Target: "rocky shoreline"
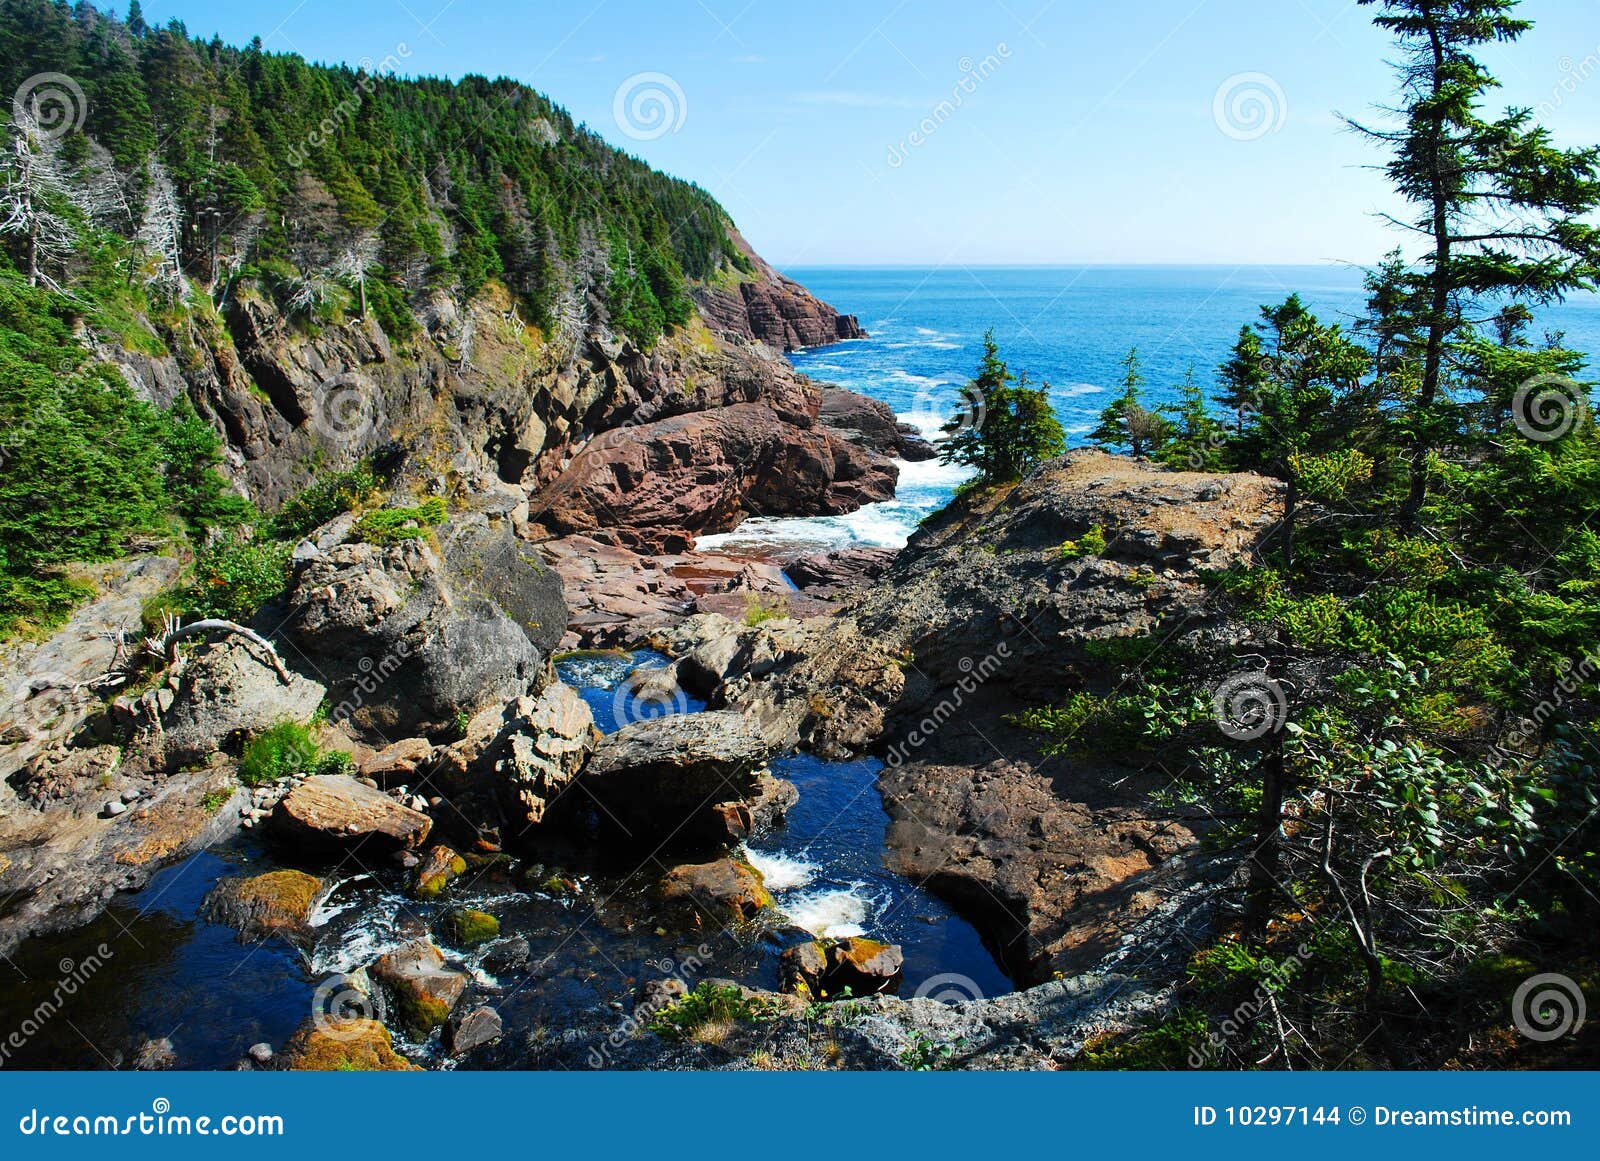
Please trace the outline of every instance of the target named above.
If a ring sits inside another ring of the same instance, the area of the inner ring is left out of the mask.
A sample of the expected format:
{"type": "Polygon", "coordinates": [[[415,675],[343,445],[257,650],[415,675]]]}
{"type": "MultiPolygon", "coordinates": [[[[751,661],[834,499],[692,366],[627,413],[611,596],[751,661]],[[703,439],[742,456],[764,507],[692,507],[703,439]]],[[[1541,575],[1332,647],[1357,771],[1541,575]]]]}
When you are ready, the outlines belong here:
{"type": "Polygon", "coordinates": [[[538,895],[559,901],[600,860],[648,856],[636,916],[614,922],[656,930],[665,950],[685,932],[769,927],[777,990],[707,983],[738,1016],[710,1068],[813,1059],[818,1003],[831,1007],[832,1067],[906,1067],[932,1037],[966,1067],[1058,1067],[1104,1030],[1162,1002],[1163,986],[1137,983],[1117,965],[1205,918],[1193,884],[1221,873],[1199,854],[1206,822],[1153,804],[1154,785],[1115,765],[1048,759],[1008,714],[1105,679],[1096,646],[1172,626],[1206,649],[1227,648],[1231,628],[1208,615],[1204,573],[1243,558],[1277,518],[1276,486],[1255,476],[1187,476],[1083,451],[1046,465],[1016,489],[958,502],[927,524],[902,554],[864,549],[757,559],[694,551],[695,539],[758,516],[838,514],[894,497],[897,466],[935,453],[880,403],[804,379],[772,351],[854,336],[858,328],[758,262],[736,306],[727,290],[700,294],[703,319],[647,354],[602,335],[534,351],[500,336],[492,301],[428,304],[425,346],[398,352],[372,322],[295,336],[249,288],[189,364],[111,355],[151,399],[186,393],[227,432],[238,478],[268,505],[303,486],[305,458],[328,446],[324,384],[341,379],[376,421],[337,435],[340,455],[398,454],[395,487],[448,498],[439,526],[386,543],[365,538],[354,515],[337,516],[294,546],[286,589],[247,625],[212,629],[152,667],[129,662],[144,607],[178,576],[182,562],[149,556],[99,572],[100,595],[49,641],[9,649],[0,664],[14,697],[0,747],[0,953],[84,924],[165,867],[248,836],[276,868],[217,884],[203,912],[245,938],[301,945],[315,937],[320,907],[351,873],[391,885],[431,915],[401,944],[337,977],[355,1017],[319,1015],[252,1067],[407,1067],[419,1044],[477,1066],[557,1066],[601,1051],[608,1067],[689,1066],[659,1022],[701,979],[658,980],[637,997],[649,1019],[618,1045],[610,1005],[552,1045],[505,1026],[482,956],[496,956],[501,973],[531,970],[463,885],[538,875],[538,895]],[[772,926],[773,897],[741,845],[780,826],[798,793],[770,764],[797,749],[827,760],[880,758],[889,865],[969,919],[1021,993],[954,1003],[895,997],[902,949],[858,935],[828,938],[772,926]],[[576,650],[645,649],[666,655],[617,691],[630,716],[603,734],[586,693],[561,680],[556,662],[576,650]],[[240,787],[244,748],[283,723],[299,723],[306,750],[276,780],[240,787]],[[1068,560],[1059,547],[1096,527],[1109,535],[1104,553],[1068,560]],[[472,335],[471,358],[452,361],[446,339],[472,335]]]}

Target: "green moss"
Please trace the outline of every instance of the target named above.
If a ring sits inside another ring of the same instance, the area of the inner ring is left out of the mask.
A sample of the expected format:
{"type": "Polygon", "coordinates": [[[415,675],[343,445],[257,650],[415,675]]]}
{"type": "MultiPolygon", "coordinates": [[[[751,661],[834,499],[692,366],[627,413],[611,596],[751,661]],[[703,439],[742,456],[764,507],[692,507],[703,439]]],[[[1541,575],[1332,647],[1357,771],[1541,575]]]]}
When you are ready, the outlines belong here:
{"type": "Polygon", "coordinates": [[[361,516],[354,530],[355,539],[374,544],[387,545],[424,536],[429,529],[443,523],[449,514],[443,497],[431,497],[418,506],[378,509],[367,512],[361,516]]]}
{"type": "Polygon", "coordinates": [[[484,912],[471,909],[461,909],[450,913],[444,920],[444,932],[451,943],[461,947],[471,947],[497,937],[500,932],[500,923],[495,917],[484,912]]]}

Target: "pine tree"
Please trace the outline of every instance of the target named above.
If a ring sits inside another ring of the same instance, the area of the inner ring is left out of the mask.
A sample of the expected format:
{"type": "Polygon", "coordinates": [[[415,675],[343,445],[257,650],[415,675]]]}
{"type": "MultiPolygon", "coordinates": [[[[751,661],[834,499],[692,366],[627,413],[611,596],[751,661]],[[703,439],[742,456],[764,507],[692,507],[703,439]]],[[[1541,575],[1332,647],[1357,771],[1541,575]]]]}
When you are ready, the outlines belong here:
{"type": "Polygon", "coordinates": [[[1349,124],[1393,151],[1386,170],[1397,191],[1418,210],[1414,220],[1398,223],[1427,244],[1426,256],[1397,283],[1402,289],[1394,317],[1413,326],[1421,343],[1421,369],[1410,421],[1410,487],[1400,515],[1405,526],[1416,523],[1427,495],[1429,458],[1454,432],[1447,367],[1450,343],[1464,332],[1473,300],[1502,295],[1548,303],[1575,289],[1592,289],[1600,275],[1600,229],[1584,219],[1600,206],[1600,148],[1558,149],[1528,109],[1512,109],[1493,121],[1481,116],[1481,105],[1498,82],[1472,53],[1481,46],[1517,41],[1532,25],[1513,16],[1516,0],[1359,0],[1381,9],[1374,23],[1393,34],[1404,56],[1398,68],[1404,126],[1393,131],[1349,124]]]}
{"type": "Polygon", "coordinates": [[[1159,452],[1171,436],[1170,426],[1161,415],[1145,408],[1141,402],[1141,390],[1145,380],[1141,370],[1137,347],[1132,347],[1123,361],[1124,371],[1121,394],[1101,412],[1099,425],[1090,435],[1091,440],[1106,450],[1127,449],[1132,456],[1142,459],[1159,452]]]}
{"type": "Polygon", "coordinates": [[[1065,434],[1049,400],[1049,384],[1033,387],[1025,374],[1015,377],[1001,356],[992,329],[984,336],[984,353],[977,373],[963,390],[966,406],[942,427],[941,462],[966,465],[977,469],[977,480],[982,486],[1009,483],[1022,478],[1045,460],[1064,453],[1066,446],[1065,434]]]}

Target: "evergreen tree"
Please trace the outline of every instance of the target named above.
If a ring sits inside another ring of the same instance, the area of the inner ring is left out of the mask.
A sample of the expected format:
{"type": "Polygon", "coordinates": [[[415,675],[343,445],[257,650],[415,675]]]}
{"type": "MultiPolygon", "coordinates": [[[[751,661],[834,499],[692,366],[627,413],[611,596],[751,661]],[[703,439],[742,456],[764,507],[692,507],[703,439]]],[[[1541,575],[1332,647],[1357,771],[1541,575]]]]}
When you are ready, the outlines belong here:
{"type": "Polygon", "coordinates": [[[940,462],[966,465],[977,469],[977,481],[984,486],[1018,481],[1040,463],[1066,451],[1065,434],[1049,400],[1049,384],[1033,388],[1026,375],[1014,376],[1001,356],[992,329],[984,336],[984,352],[977,374],[962,390],[967,406],[942,427],[945,438],[940,445],[940,462]]]}
{"type": "Polygon", "coordinates": [[[1136,347],[1130,349],[1123,361],[1124,371],[1121,394],[1101,412],[1099,425],[1090,435],[1091,441],[1108,450],[1127,449],[1134,458],[1145,458],[1161,451],[1171,434],[1170,425],[1159,413],[1146,409],[1140,401],[1144,380],[1136,347]]]}
{"type": "Polygon", "coordinates": [[[1386,170],[1397,191],[1418,210],[1414,220],[1399,223],[1428,245],[1420,265],[1401,276],[1385,277],[1397,295],[1389,320],[1409,324],[1419,337],[1422,363],[1409,417],[1410,481],[1401,516],[1407,526],[1416,522],[1427,494],[1430,455],[1456,434],[1456,415],[1450,407],[1449,346],[1465,329],[1473,301],[1500,295],[1548,302],[1576,289],[1593,288],[1600,273],[1600,229],[1585,220],[1600,204],[1600,148],[1558,149],[1528,109],[1512,109],[1491,121],[1480,113],[1484,100],[1499,84],[1473,52],[1485,45],[1517,41],[1532,25],[1513,16],[1516,0],[1359,0],[1381,9],[1374,23],[1393,34],[1404,56],[1399,65],[1402,127],[1390,130],[1351,125],[1393,151],[1386,170]]]}

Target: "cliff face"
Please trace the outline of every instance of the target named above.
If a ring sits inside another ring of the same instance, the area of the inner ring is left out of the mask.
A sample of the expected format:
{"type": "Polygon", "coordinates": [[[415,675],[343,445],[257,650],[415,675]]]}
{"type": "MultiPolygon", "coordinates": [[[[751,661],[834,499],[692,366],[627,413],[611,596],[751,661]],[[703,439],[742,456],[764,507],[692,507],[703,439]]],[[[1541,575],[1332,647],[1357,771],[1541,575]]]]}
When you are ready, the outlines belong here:
{"type": "Polygon", "coordinates": [[[842,314],[812,295],[804,286],[776,271],[756,253],[736,230],[730,230],[732,242],[749,261],[753,272],[732,286],[699,284],[691,288],[691,294],[704,317],[717,331],[733,337],[759,340],[787,352],[866,336],[855,316],[842,314]]]}
{"type": "MultiPolygon", "coordinates": [[[[107,351],[140,394],[166,405],[183,393],[225,434],[230,471],[257,504],[270,511],[304,487],[320,466],[342,464],[385,448],[398,452],[411,483],[504,493],[515,501],[535,494],[534,521],[553,504],[558,510],[548,527],[563,531],[608,526],[643,526],[643,516],[613,519],[607,511],[635,508],[640,497],[665,487],[664,529],[697,532],[729,529],[747,514],[833,514],[893,495],[892,447],[863,447],[817,425],[825,392],[792,369],[768,345],[697,318],[646,352],[597,323],[547,336],[524,325],[504,292],[490,291],[465,303],[439,291],[413,305],[417,334],[393,340],[371,318],[315,329],[285,319],[268,295],[245,283],[215,323],[188,322],[168,343],[183,353],[161,358],[107,351]],[[778,486],[775,473],[808,482],[794,493],[778,486]]],[[[817,337],[840,317],[796,287],[793,301],[809,304],[786,333],[817,337]]]]}

